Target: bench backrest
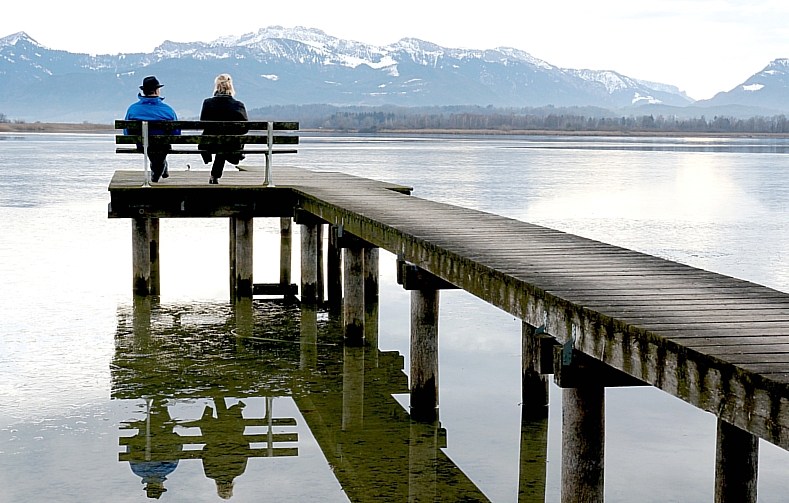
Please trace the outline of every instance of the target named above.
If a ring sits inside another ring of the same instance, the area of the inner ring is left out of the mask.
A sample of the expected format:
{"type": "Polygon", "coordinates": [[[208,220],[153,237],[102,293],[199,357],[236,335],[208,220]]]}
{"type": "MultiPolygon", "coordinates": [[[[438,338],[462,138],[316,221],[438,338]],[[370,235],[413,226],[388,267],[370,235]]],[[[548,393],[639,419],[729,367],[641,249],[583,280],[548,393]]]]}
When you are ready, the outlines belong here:
{"type": "Polygon", "coordinates": [[[273,186],[271,174],[272,154],[297,153],[295,149],[274,149],[274,145],[295,145],[299,143],[299,137],[291,134],[273,134],[277,131],[290,132],[299,130],[299,122],[239,121],[159,121],[115,120],[115,127],[129,133],[116,136],[116,145],[135,145],[131,147],[116,147],[116,153],[144,153],[145,180],[143,185],[148,187],[148,148],[168,146],[167,154],[200,154],[200,149],[173,149],[172,145],[196,145],[207,146],[212,151],[221,151],[224,145],[231,151],[243,150],[244,154],[266,154],[266,171],[264,185],[273,186]],[[170,132],[179,131],[195,131],[190,134],[149,134],[150,130],[170,132]],[[245,145],[265,145],[265,149],[246,149],[245,145]],[[210,134],[200,134],[208,128],[210,134]],[[240,135],[239,131],[248,131],[240,135]]]}

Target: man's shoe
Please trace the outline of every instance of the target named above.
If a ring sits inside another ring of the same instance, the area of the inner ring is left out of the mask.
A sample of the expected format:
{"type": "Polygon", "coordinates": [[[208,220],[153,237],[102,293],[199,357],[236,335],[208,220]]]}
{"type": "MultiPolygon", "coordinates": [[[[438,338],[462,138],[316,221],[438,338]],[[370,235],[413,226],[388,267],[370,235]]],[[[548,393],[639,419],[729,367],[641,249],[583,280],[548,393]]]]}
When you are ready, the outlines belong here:
{"type": "Polygon", "coordinates": [[[152,174],[150,182],[151,181],[153,183],[158,183],[159,179],[160,178],[153,175],[152,174]]]}
{"type": "Polygon", "coordinates": [[[164,164],[164,168],[161,178],[165,178],[165,179],[169,177],[168,166],[168,164],[166,160],[165,160],[164,164]]]}
{"type": "Polygon", "coordinates": [[[218,184],[218,179],[213,177],[210,177],[209,180],[209,184],[218,184]]]}

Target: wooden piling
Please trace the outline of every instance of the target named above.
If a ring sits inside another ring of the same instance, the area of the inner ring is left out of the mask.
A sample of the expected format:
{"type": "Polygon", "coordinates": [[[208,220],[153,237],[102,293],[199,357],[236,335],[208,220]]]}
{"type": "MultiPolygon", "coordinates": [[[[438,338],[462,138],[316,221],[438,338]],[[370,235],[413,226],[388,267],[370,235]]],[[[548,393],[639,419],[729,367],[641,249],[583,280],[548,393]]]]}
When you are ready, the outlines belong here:
{"type": "Polygon", "coordinates": [[[363,346],[349,346],[345,345],[343,356],[343,384],[342,421],[341,426],[343,431],[359,430],[363,427],[364,409],[364,370],[365,350],[363,346]]]}
{"type": "Polygon", "coordinates": [[[317,277],[318,271],[317,267],[318,257],[317,259],[318,247],[317,239],[318,233],[318,223],[300,224],[301,242],[301,302],[315,303],[317,299],[317,277]]]}
{"type": "Polygon", "coordinates": [[[756,503],[757,499],[758,451],[759,441],[757,437],[724,421],[718,418],[715,481],[715,503],[756,503]]]}
{"type": "Polygon", "coordinates": [[[364,255],[362,247],[344,249],[344,272],[343,276],[344,286],[343,314],[344,324],[344,332],[347,345],[360,345],[364,343],[365,339],[364,285],[364,255]]]}
{"type": "Polygon", "coordinates": [[[375,350],[371,361],[376,367],[378,362],[378,333],[379,311],[379,248],[375,248],[365,248],[364,253],[364,284],[365,306],[365,340],[367,345],[375,350]]]}
{"type": "Polygon", "coordinates": [[[323,224],[318,224],[316,231],[316,246],[317,244],[316,253],[316,302],[322,304],[324,300],[324,292],[325,288],[324,283],[324,265],[323,258],[324,254],[323,231],[323,224]]]}
{"type": "Polygon", "coordinates": [[[252,297],[253,293],[253,218],[230,217],[230,266],[231,278],[230,282],[232,298],[252,297]]]}
{"type": "Polygon", "coordinates": [[[596,385],[590,385],[576,388],[566,388],[562,390],[562,452],[561,503],[603,503],[604,491],[604,402],[605,387],[596,385]]]}
{"type": "Polygon", "coordinates": [[[541,365],[541,353],[536,333],[536,328],[524,322],[522,326],[522,404],[524,417],[536,420],[548,417],[548,379],[540,373],[541,365]]]}
{"type": "Polygon", "coordinates": [[[151,264],[150,269],[150,295],[160,295],[160,271],[159,248],[160,222],[159,218],[150,218],[150,233],[149,237],[150,251],[150,260],[151,264]]]}
{"type": "Polygon", "coordinates": [[[333,310],[339,310],[342,304],[342,268],[341,249],[339,245],[338,230],[338,225],[329,225],[329,240],[327,254],[327,293],[329,308],[333,310]]]}
{"type": "Polygon", "coordinates": [[[280,247],[280,285],[284,287],[289,286],[291,282],[292,248],[292,219],[289,217],[280,217],[280,236],[281,240],[280,247]]]}
{"type": "Polygon", "coordinates": [[[145,218],[132,218],[132,225],[133,285],[134,294],[144,296],[151,294],[151,219],[145,218]]]}
{"type": "Polygon", "coordinates": [[[410,382],[411,393],[410,400],[412,416],[416,413],[423,417],[428,417],[438,405],[438,330],[439,308],[439,290],[412,290],[411,295],[410,382]]]}

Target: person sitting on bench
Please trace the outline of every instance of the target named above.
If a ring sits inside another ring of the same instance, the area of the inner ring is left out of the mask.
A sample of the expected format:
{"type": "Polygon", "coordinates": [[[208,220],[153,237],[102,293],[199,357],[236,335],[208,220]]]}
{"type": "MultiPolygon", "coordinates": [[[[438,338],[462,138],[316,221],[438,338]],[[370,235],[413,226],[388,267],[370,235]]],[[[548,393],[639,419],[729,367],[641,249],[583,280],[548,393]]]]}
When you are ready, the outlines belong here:
{"type": "MultiPolygon", "coordinates": [[[[177,115],[171,107],[163,102],[164,98],[160,96],[160,88],[163,87],[154,75],[143,78],[143,84],[140,88],[143,94],[137,96],[139,101],[129,106],[125,119],[129,120],[158,121],[162,120],[173,121],[177,120],[177,115]]],[[[160,178],[169,178],[166,159],[167,153],[170,149],[170,145],[163,146],[148,146],[148,155],[151,165],[151,182],[158,182],[160,178]]],[[[167,134],[180,135],[180,130],[172,131],[150,130],[148,135],[167,134]]],[[[123,133],[129,135],[128,130],[123,133]]],[[[139,144],[137,148],[142,148],[139,144]]]]}
{"type": "MultiPolygon", "coordinates": [[[[235,92],[231,76],[227,74],[221,74],[215,78],[215,88],[213,97],[204,100],[200,116],[200,121],[249,121],[244,104],[234,98],[235,92]]],[[[225,161],[235,165],[244,159],[243,148],[243,143],[239,142],[238,145],[226,144],[221,146],[217,145],[202,144],[198,145],[205,164],[211,162],[212,152],[215,156],[208,184],[217,184],[222,175],[225,161]]],[[[243,135],[247,133],[247,128],[239,127],[232,130],[209,127],[204,128],[203,135],[229,134],[234,135],[243,135]]]]}

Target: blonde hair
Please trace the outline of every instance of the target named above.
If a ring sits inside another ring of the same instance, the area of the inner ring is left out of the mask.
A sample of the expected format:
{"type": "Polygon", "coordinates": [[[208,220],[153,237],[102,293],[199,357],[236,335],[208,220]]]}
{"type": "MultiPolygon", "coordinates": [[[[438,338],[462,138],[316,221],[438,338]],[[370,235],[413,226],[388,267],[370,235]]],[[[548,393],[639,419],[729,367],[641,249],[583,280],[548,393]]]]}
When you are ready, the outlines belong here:
{"type": "Polygon", "coordinates": [[[217,76],[215,80],[215,89],[214,94],[223,94],[233,96],[235,95],[235,91],[233,86],[232,77],[228,74],[222,74],[217,76]]]}

